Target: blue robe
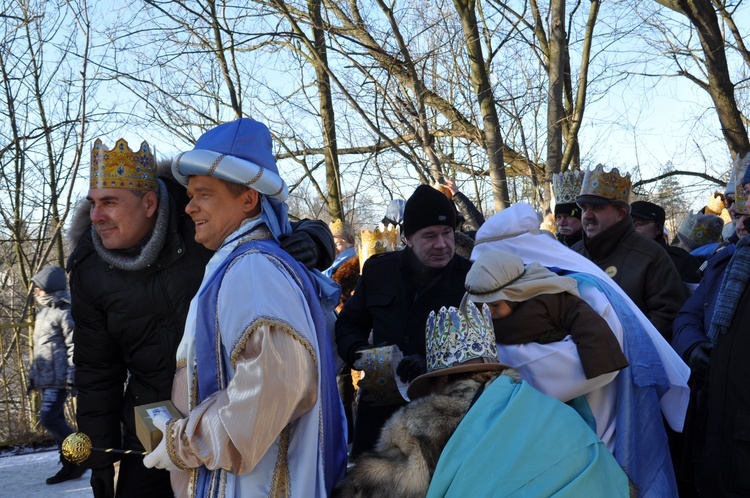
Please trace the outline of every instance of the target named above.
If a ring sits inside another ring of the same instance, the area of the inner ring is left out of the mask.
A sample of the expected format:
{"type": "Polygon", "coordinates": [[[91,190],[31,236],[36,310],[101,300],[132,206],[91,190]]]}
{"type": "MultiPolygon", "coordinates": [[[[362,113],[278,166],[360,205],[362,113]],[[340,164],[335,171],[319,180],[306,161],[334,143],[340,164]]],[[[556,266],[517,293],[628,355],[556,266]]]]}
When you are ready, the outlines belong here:
{"type": "Polygon", "coordinates": [[[525,382],[516,383],[508,376],[500,376],[487,388],[464,418],[442,452],[427,494],[427,498],[448,497],[567,497],[576,498],[592,496],[613,498],[630,496],[628,478],[604,444],[575,410],[556,399],[543,395],[525,382]]]}

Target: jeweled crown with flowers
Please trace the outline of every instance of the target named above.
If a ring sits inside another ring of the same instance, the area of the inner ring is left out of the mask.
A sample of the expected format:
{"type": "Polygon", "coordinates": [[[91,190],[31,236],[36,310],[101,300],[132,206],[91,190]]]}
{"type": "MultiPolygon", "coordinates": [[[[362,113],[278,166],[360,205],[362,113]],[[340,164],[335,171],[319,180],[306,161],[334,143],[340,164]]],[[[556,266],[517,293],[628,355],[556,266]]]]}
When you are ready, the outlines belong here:
{"type": "Polygon", "coordinates": [[[112,149],[107,149],[99,138],[94,143],[91,155],[90,188],[116,188],[145,191],[157,190],[157,178],[155,160],[147,142],[143,142],[138,150],[134,151],[130,149],[126,140],[120,138],[112,149]]]}
{"type": "Polygon", "coordinates": [[[580,195],[589,195],[598,196],[610,200],[619,200],[628,204],[632,185],[630,174],[622,176],[617,168],[613,168],[610,172],[605,172],[603,165],[599,164],[592,170],[586,170],[580,192],[580,195]]]}
{"type": "Polygon", "coordinates": [[[734,204],[735,213],[744,215],[748,214],[748,209],[746,205],[748,198],[744,193],[742,182],[744,176],[750,162],[750,152],[742,159],[738,154],[733,163],[733,174],[735,182],[735,206],[734,204]]]}
{"type": "Polygon", "coordinates": [[[485,357],[492,358],[497,362],[497,349],[492,321],[488,306],[484,303],[480,311],[473,302],[468,302],[465,313],[454,307],[442,307],[438,312],[432,311],[428,318],[426,326],[426,359],[428,372],[455,366],[472,359],[485,357]]]}
{"type": "Polygon", "coordinates": [[[580,170],[569,170],[562,173],[553,174],[552,184],[555,200],[557,204],[563,204],[574,203],[581,190],[584,177],[584,172],[580,170]]]}

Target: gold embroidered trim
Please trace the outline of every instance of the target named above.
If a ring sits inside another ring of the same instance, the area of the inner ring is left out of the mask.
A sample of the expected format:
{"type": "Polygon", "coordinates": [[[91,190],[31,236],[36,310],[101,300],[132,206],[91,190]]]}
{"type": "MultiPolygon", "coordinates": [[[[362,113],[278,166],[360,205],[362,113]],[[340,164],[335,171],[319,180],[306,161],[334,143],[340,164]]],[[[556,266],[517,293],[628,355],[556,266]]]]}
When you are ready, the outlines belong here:
{"type": "Polygon", "coordinates": [[[176,365],[176,370],[186,366],[187,364],[187,358],[181,358],[177,360],[176,365]]]}
{"type": "Polygon", "coordinates": [[[271,483],[269,497],[272,498],[287,498],[291,496],[291,480],[288,465],[288,453],[291,437],[291,426],[287,425],[282,431],[279,437],[279,445],[271,483]]]}
{"type": "Polygon", "coordinates": [[[300,343],[310,354],[316,367],[318,362],[315,350],[307,339],[296,331],[290,324],[281,320],[276,317],[263,316],[259,316],[247,327],[245,332],[240,336],[231,349],[232,352],[230,358],[233,368],[236,368],[236,363],[245,347],[247,342],[255,331],[262,326],[275,327],[277,330],[285,332],[300,343]]]}
{"type": "Polygon", "coordinates": [[[264,168],[260,167],[258,173],[251,179],[247,182],[246,181],[243,186],[250,187],[260,179],[263,174],[264,170],[264,168]]]}
{"type": "Polygon", "coordinates": [[[187,176],[181,171],[180,166],[180,161],[182,157],[186,152],[182,152],[184,153],[181,153],[176,157],[174,161],[175,165],[175,168],[180,176],[187,176]]]}
{"type": "Polygon", "coordinates": [[[282,180],[282,184],[279,190],[276,192],[270,195],[270,197],[276,197],[284,190],[285,186],[282,180]]]}
{"type": "Polygon", "coordinates": [[[167,448],[168,454],[172,462],[181,470],[187,470],[189,469],[181,459],[177,456],[176,449],[176,445],[175,441],[173,428],[178,419],[171,419],[167,424],[166,431],[164,435],[167,439],[167,448]]]}
{"type": "Polygon", "coordinates": [[[213,176],[214,173],[216,169],[220,163],[226,155],[222,154],[214,160],[212,164],[206,174],[208,176],[213,176]]]}

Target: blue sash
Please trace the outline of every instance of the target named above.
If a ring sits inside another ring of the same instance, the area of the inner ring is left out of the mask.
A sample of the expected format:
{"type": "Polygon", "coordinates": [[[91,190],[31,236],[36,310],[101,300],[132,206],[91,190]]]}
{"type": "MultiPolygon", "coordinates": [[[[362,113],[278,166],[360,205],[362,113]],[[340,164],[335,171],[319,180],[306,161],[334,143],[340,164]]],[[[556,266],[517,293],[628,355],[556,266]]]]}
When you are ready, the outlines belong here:
{"type": "MultiPolygon", "coordinates": [[[[320,303],[317,285],[305,267],[280,248],[275,240],[251,240],[240,245],[218,266],[198,296],[198,308],[195,339],[196,366],[198,390],[196,397],[198,403],[219,390],[226,388],[228,383],[226,367],[224,360],[228,356],[218,330],[217,306],[219,289],[227,268],[235,258],[251,249],[281,261],[285,269],[301,287],[313,318],[318,346],[318,361],[321,373],[320,382],[322,421],[323,463],[326,490],[329,495],[333,487],[344,475],[346,468],[346,427],[343,421],[343,407],[339,398],[334,369],[333,354],[328,335],[326,318],[320,303]]],[[[196,494],[203,497],[218,496],[223,470],[211,471],[204,466],[198,469],[196,494]]]]}
{"type": "Polygon", "coordinates": [[[630,365],[617,375],[616,445],[614,456],[639,489],[639,496],[644,498],[678,496],[677,488],[669,450],[667,436],[658,400],[670,389],[670,384],[657,350],[645,329],[626,301],[613,289],[599,278],[589,274],[551,268],[553,272],[574,278],[580,287],[591,286],[601,291],[610,302],[623,328],[623,351],[630,365]]]}

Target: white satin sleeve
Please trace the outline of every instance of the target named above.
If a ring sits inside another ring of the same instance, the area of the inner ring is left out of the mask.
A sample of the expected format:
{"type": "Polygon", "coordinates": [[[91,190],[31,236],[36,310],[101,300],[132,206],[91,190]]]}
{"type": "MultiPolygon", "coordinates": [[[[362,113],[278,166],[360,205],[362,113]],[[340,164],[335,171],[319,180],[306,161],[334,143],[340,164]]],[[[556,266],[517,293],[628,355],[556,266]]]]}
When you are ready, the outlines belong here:
{"type": "Polygon", "coordinates": [[[169,424],[168,449],[170,457],[177,466],[183,469],[194,468],[204,465],[211,470],[222,468],[236,474],[243,474],[251,471],[271,446],[285,427],[314,406],[317,398],[317,371],[314,359],[305,345],[289,330],[283,330],[269,323],[264,323],[249,331],[247,340],[235,363],[235,374],[226,388],[215,393],[191,410],[188,416],[169,424]]]}

